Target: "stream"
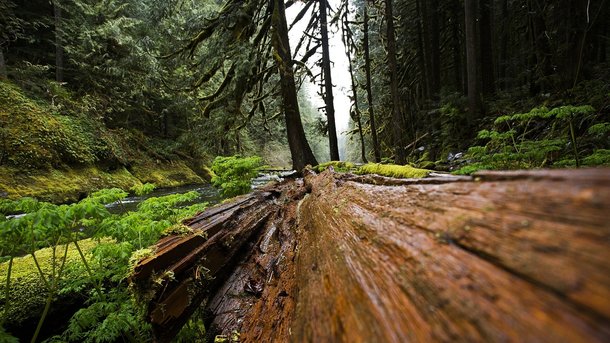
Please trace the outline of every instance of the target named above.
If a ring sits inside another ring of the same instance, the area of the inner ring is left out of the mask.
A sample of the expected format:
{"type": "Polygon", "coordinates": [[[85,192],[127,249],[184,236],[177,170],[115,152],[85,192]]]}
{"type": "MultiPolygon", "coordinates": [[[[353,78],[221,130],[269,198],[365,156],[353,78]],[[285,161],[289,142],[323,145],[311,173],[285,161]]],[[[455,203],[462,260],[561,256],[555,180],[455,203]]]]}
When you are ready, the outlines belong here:
{"type": "Polygon", "coordinates": [[[106,207],[112,214],[120,214],[137,210],[137,206],[146,199],[153,197],[160,197],[173,194],[184,193],[192,191],[196,191],[199,195],[198,197],[187,203],[183,203],[182,206],[196,204],[196,203],[207,202],[211,205],[219,203],[223,198],[218,189],[209,184],[197,184],[195,185],[190,185],[166,188],[161,188],[153,190],[151,193],[140,196],[129,196],[119,201],[106,205],[106,207]]]}
{"type": "MultiPolygon", "coordinates": [[[[219,189],[209,184],[198,184],[182,186],[156,189],[148,194],[140,196],[129,196],[119,201],[106,205],[106,207],[112,214],[120,214],[137,210],[138,205],[145,200],[152,197],[160,197],[168,195],[195,191],[199,193],[198,197],[189,202],[182,204],[182,206],[190,205],[203,202],[208,202],[210,206],[217,204],[224,199],[219,189]]],[[[282,181],[284,177],[291,175],[295,171],[269,171],[261,172],[257,177],[252,180],[252,188],[253,190],[261,187],[272,181],[282,181]]],[[[7,219],[18,218],[25,214],[13,214],[6,216],[7,219]]]]}
{"type": "MultiPolygon", "coordinates": [[[[182,206],[196,204],[196,203],[207,202],[211,205],[217,204],[224,199],[219,189],[209,184],[199,184],[195,185],[191,185],[167,188],[156,189],[150,193],[142,196],[130,196],[120,201],[105,205],[112,214],[119,214],[137,210],[137,206],[143,201],[152,197],[159,197],[174,194],[195,191],[199,193],[198,197],[187,203],[182,204],[182,206]]],[[[260,174],[252,180],[252,189],[256,189],[261,187],[272,181],[281,181],[285,177],[295,172],[293,171],[267,171],[260,174]]]]}

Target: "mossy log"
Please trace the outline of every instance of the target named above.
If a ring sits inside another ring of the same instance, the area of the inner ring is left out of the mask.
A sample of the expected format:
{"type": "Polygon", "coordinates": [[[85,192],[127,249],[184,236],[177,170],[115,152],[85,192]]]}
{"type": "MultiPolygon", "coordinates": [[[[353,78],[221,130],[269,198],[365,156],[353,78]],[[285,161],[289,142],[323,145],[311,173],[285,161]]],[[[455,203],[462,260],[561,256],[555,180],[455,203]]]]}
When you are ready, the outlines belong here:
{"type": "MultiPolygon", "coordinates": [[[[606,168],[568,171],[495,172],[480,173],[471,178],[435,178],[375,185],[382,179],[326,172],[307,175],[304,180],[289,181],[212,209],[193,219],[189,225],[208,232],[209,240],[202,239],[187,249],[176,243],[197,240],[194,236],[168,238],[160,242],[156,256],[142,262],[134,277],[145,288],[150,274],[144,266],[156,263],[155,273],[174,270],[174,281],[165,281],[163,295],[151,301],[150,318],[160,332],[177,330],[159,318],[155,308],[179,305],[193,309],[202,304],[208,315],[209,332],[227,334],[237,331],[244,342],[273,341],[337,342],[524,341],[604,342],[610,339],[610,174],[606,168]],[[188,288],[199,297],[188,297],[189,292],[182,292],[170,302],[166,301],[184,280],[196,280],[200,266],[205,266],[216,279],[201,288],[188,288]],[[236,238],[227,246],[226,239],[232,235],[236,238]],[[162,264],[163,256],[174,256],[162,264]]],[[[177,315],[174,323],[184,322],[192,310],[177,315]]],[[[158,340],[167,341],[170,337],[161,333],[158,340]]]]}

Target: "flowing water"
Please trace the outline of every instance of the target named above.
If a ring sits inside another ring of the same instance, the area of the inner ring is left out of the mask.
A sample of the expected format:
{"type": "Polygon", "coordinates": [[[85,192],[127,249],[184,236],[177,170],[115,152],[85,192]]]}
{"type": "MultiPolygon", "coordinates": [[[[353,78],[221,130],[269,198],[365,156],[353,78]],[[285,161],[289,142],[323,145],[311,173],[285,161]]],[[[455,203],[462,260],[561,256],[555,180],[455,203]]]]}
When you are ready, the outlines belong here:
{"type": "Polygon", "coordinates": [[[152,197],[160,197],[173,194],[184,193],[192,191],[198,192],[199,196],[191,201],[181,205],[189,205],[203,202],[207,202],[211,205],[217,204],[219,202],[223,199],[218,189],[208,184],[199,184],[197,185],[191,185],[167,188],[156,189],[150,193],[142,196],[130,196],[122,200],[106,205],[107,209],[112,213],[117,214],[124,213],[130,211],[135,211],[140,203],[145,200],[152,197]]]}

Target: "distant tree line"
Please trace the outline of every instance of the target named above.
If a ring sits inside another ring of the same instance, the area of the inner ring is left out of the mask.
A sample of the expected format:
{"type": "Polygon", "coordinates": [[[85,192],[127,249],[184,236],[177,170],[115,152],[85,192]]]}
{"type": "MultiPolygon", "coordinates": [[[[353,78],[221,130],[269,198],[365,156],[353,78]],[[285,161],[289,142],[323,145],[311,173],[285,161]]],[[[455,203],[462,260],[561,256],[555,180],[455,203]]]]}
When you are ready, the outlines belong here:
{"type": "Polygon", "coordinates": [[[380,161],[385,158],[403,164],[415,155],[415,148],[424,145],[430,159],[439,159],[445,152],[468,148],[479,130],[501,114],[527,110],[540,104],[589,104],[600,111],[608,111],[604,97],[608,89],[609,68],[607,63],[609,6],[606,0],[515,1],[503,0],[382,0],[304,1],[293,22],[288,22],[285,10],[297,2],[276,0],[214,1],[174,0],[86,1],[0,0],[0,76],[26,80],[29,65],[48,65],[59,83],[80,94],[93,94],[108,126],[141,126],[145,131],[199,144],[215,154],[232,154],[269,140],[289,145],[294,168],[317,162],[306,136],[327,134],[329,158],[339,159],[333,100],[333,62],[329,52],[329,30],[341,32],[349,62],[352,129],[359,141],[357,159],[380,161]],[[310,110],[305,127],[296,95],[306,77],[319,84],[325,118],[313,129],[310,110]],[[293,47],[288,40],[288,32],[299,21],[307,22],[302,37],[293,47]]]}

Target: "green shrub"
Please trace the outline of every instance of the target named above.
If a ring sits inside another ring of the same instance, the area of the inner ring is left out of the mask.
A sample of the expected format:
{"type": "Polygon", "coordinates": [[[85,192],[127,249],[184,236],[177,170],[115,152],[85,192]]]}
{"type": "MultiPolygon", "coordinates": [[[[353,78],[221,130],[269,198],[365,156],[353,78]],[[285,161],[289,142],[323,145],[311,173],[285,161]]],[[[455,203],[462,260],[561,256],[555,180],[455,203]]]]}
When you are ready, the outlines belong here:
{"type": "Polygon", "coordinates": [[[598,123],[599,117],[593,107],[587,105],[583,106],[563,106],[550,109],[546,107],[533,108],[530,112],[505,115],[496,118],[493,128],[479,131],[477,138],[487,143],[483,145],[470,147],[465,157],[471,163],[454,172],[456,174],[469,174],[480,169],[504,169],[537,168],[548,166],[571,166],[604,164],[603,148],[607,148],[607,142],[604,138],[610,130],[610,126],[607,122],[598,123]],[[602,148],[601,152],[596,154],[596,148],[602,148]],[[591,155],[582,159],[587,153],[591,155]]]}
{"type": "Polygon", "coordinates": [[[247,193],[251,188],[251,180],[258,175],[258,171],[262,165],[262,160],[259,156],[245,157],[236,156],[227,157],[219,156],[214,159],[211,170],[215,173],[211,181],[214,186],[221,188],[224,196],[229,197],[247,193]]]}
{"type": "Polygon", "coordinates": [[[194,192],[149,198],[140,204],[137,211],[116,215],[110,214],[103,205],[123,198],[128,194],[120,189],[109,189],[96,192],[77,203],[59,206],[30,199],[14,201],[4,200],[0,202],[0,212],[27,211],[26,216],[0,221],[0,255],[8,256],[0,266],[0,328],[5,321],[16,327],[25,320],[35,318],[41,313],[43,307],[56,304],[58,300],[79,297],[86,297],[86,306],[78,311],[70,321],[68,328],[62,335],[52,338],[51,341],[71,342],[92,341],[116,341],[128,338],[137,341],[149,341],[150,328],[143,317],[145,312],[130,292],[125,281],[132,269],[132,265],[143,255],[143,249],[155,243],[168,228],[204,209],[208,204],[183,205],[197,198],[198,193],[194,192]],[[8,280],[10,292],[7,298],[5,285],[8,280]],[[94,238],[82,240],[86,234],[94,238]],[[28,254],[23,257],[15,257],[21,254],[28,254]]]}
{"type": "Polygon", "coordinates": [[[155,184],[150,183],[147,183],[143,184],[137,184],[130,188],[130,192],[131,190],[135,195],[140,196],[145,195],[150,193],[156,188],[155,184]]]}

